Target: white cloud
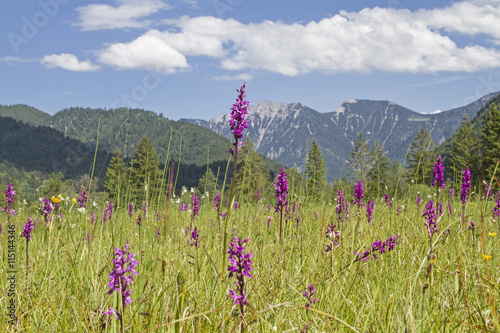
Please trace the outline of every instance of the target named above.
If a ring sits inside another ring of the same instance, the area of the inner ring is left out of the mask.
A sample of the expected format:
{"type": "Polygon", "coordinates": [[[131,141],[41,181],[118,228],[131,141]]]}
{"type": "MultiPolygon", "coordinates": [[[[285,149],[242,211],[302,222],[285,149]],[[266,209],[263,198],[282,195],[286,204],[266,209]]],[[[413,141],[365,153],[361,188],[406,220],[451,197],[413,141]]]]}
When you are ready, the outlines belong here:
{"type": "MultiPolygon", "coordinates": [[[[163,21],[172,28],[164,32],[150,30],[131,42],[114,44],[100,52],[99,62],[120,68],[155,69],[170,72],[189,67],[186,57],[208,57],[218,60],[221,68],[230,71],[265,71],[290,76],[318,72],[333,74],[340,72],[364,72],[377,71],[406,73],[471,72],[500,67],[500,51],[493,46],[473,45],[459,47],[451,36],[444,35],[443,31],[469,35],[484,34],[493,38],[500,37],[500,1],[485,0],[459,2],[445,8],[412,12],[406,9],[366,8],[358,12],[342,11],[334,16],[304,24],[266,21],[246,24],[230,19],[225,20],[213,17],[182,17],[178,19],[163,21]]],[[[213,77],[219,79],[232,79],[231,74],[213,77]]]]}
{"type": "Polygon", "coordinates": [[[117,6],[115,7],[103,4],[90,4],[76,9],[79,14],[79,20],[74,25],[80,27],[82,31],[102,30],[111,29],[138,28],[148,27],[152,21],[142,19],[151,15],[162,9],[171,8],[160,0],[116,0],[117,6]]]}
{"type": "Polygon", "coordinates": [[[56,54],[44,56],[41,62],[46,68],[62,68],[71,71],[81,72],[92,71],[96,71],[100,69],[100,67],[96,65],[92,64],[90,60],[79,61],[77,57],[73,54],[61,53],[63,54],[56,55],[56,54]]]}
{"type": "Polygon", "coordinates": [[[32,62],[36,62],[40,61],[39,59],[35,58],[23,58],[11,56],[7,56],[7,57],[0,58],[0,62],[4,62],[10,64],[28,63],[32,62]]]}
{"type": "Polygon", "coordinates": [[[232,81],[236,80],[241,81],[250,81],[253,77],[251,74],[247,73],[243,73],[236,75],[232,76],[230,75],[226,75],[214,76],[213,79],[219,81],[232,81]]]}
{"type": "Polygon", "coordinates": [[[167,73],[173,73],[180,69],[184,69],[188,68],[188,64],[184,55],[167,43],[160,37],[158,32],[153,30],[131,42],[127,43],[120,43],[114,44],[101,51],[98,60],[101,63],[121,69],[146,69],[160,71],[167,73]]]}

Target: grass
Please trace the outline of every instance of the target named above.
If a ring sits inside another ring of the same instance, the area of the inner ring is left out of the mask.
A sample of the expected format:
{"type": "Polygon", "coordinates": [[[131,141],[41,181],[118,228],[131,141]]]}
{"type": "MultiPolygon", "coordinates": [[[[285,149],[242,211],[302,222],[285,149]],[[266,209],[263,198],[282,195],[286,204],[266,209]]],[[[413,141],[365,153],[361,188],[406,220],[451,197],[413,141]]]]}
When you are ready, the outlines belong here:
{"type": "MultiPolygon", "coordinates": [[[[311,202],[300,206],[300,226],[288,221],[284,229],[283,250],[280,255],[278,214],[267,210],[268,201],[275,205],[274,199],[248,205],[240,200],[238,210],[232,212],[229,230],[234,229],[234,234],[248,239],[247,250],[253,253],[253,278],[246,280],[248,304],[245,311],[246,330],[252,332],[284,332],[288,331],[333,332],[432,332],[492,332],[498,329],[500,235],[490,236],[499,231],[499,222],[491,217],[492,202],[483,202],[484,221],[481,220],[481,203],[477,200],[467,204],[467,218],[476,222],[476,242],[472,241],[472,233],[457,216],[462,210],[460,202],[454,201],[451,217],[446,210],[439,221],[434,247],[435,260],[430,278],[426,279],[427,255],[429,243],[424,219],[417,210],[413,198],[408,199],[407,211],[397,216],[395,207],[390,211],[380,199],[375,204],[372,224],[368,223],[363,209],[360,225],[354,228],[358,218],[352,205],[350,221],[336,228],[341,231],[338,247],[327,254],[325,232],[327,224],[336,220],[335,206],[311,202]],[[355,258],[354,251],[363,251],[376,240],[384,240],[394,234],[399,235],[398,244],[393,251],[382,254],[375,260],[353,262],[355,258]],[[307,302],[302,293],[309,284],[314,284],[318,301],[310,308],[305,307],[307,302]],[[267,216],[274,216],[270,226],[266,226],[267,216]],[[423,294],[422,289],[427,282],[430,286],[423,294]],[[492,255],[489,260],[484,259],[483,254],[492,255]]],[[[3,258],[0,271],[0,322],[7,332],[119,332],[120,323],[101,314],[111,306],[118,304],[117,294],[108,295],[109,273],[113,267],[112,258],[115,247],[125,247],[128,238],[131,253],[136,253],[139,262],[132,286],[132,303],[127,306],[123,315],[125,332],[231,332],[239,330],[239,309],[229,297],[229,289],[234,289],[234,280],[220,275],[223,241],[223,219],[219,221],[210,201],[204,200],[193,225],[201,229],[200,235],[201,245],[197,253],[183,229],[191,223],[190,212],[179,212],[178,204],[171,204],[166,235],[163,231],[163,221],[157,221],[155,212],[149,212],[149,222],[143,218],[140,239],[138,225],[128,217],[126,204],[116,209],[110,222],[100,223],[104,202],[82,214],[76,211],[76,203],[64,200],[62,218],[54,220],[50,228],[42,221],[36,226],[29,243],[30,269],[26,279],[26,240],[20,237],[23,223],[35,213],[25,208],[12,218],[15,226],[16,282],[16,304],[17,326],[8,325],[7,223],[3,223],[0,250],[3,258]],[[88,216],[93,209],[96,215],[95,232],[88,216]],[[92,242],[87,242],[87,233],[93,233],[92,242]],[[162,232],[161,237],[155,237],[159,227],[162,232]]]]}

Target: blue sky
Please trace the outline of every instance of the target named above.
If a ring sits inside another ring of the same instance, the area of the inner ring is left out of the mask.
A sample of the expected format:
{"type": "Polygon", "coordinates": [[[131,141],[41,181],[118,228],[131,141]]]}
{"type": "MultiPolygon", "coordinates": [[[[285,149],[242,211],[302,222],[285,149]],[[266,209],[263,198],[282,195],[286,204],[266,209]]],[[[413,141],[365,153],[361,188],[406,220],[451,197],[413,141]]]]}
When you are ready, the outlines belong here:
{"type": "Polygon", "coordinates": [[[500,90],[500,0],[447,1],[443,0],[368,0],[354,1],[232,0],[95,0],[91,2],[70,0],[51,0],[29,1],[0,0],[0,105],[27,104],[52,114],[64,108],[75,106],[98,108],[136,107],[162,113],[170,119],[191,118],[209,119],[227,113],[236,96],[236,88],[246,81],[248,99],[253,106],[265,99],[289,103],[300,102],[321,112],[334,111],[346,98],[389,100],[419,112],[428,113],[465,105],[488,93],[500,90]]]}

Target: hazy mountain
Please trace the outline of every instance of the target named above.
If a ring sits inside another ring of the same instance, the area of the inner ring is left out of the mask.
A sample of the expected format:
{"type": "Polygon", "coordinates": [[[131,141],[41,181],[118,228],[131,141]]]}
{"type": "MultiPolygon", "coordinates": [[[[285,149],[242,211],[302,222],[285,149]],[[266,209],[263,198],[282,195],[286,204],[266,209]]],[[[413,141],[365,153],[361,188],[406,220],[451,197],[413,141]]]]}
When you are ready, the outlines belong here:
{"type": "MultiPolygon", "coordinates": [[[[466,106],[434,114],[422,114],[388,101],[360,100],[347,100],[333,112],[321,113],[299,103],[288,104],[276,102],[264,101],[255,106],[250,106],[248,118],[250,127],[244,133],[254,141],[257,152],[287,166],[297,166],[301,171],[306,157],[306,146],[316,137],[325,160],[329,180],[340,177],[341,173],[346,173],[348,169],[346,164],[349,154],[360,131],[364,133],[367,140],[372,144],[374,139],[381,142],[389,158],[403,160],[408,149],[421,127],[431,132],[434,142],[438,145],[454,134],[465,112],[472,119],[479,109],[499,93],[494,93],[486,96],[466,106]]],[[[230,138],[229,113],[210,120],[180,119],[185,121],[204,126],[219,134],[230,138]]]]}

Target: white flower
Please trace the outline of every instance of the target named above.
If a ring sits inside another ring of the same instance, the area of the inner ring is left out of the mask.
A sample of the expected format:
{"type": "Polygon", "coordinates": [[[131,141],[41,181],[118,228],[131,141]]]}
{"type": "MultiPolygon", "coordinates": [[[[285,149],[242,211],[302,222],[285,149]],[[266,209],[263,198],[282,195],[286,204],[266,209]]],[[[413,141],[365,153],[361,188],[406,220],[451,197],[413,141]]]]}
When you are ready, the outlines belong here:
{"type": "Polygon", "coordinates": [[[70,225],[72,229],[74,229],[76,225],[77,224],[72,224],[70,225]]]}
{"type": "Polygon", "coordinates": [[[81,214],[85,214],[86,212],[86,211],[85,207],[79,207],[81,208],[77,208],[77,211],[81,213],[81,214]]]}
{"type": "Polygon", "coordinates": [[[27,203],[25,199],[23,199],[23,204],[26,205],[27,203]]]}
{"type": "Polygon", "coordinates": [[[190,192],[193,193],[194,193],[194,189],[195,188],[191,187],[190,192]]]}

